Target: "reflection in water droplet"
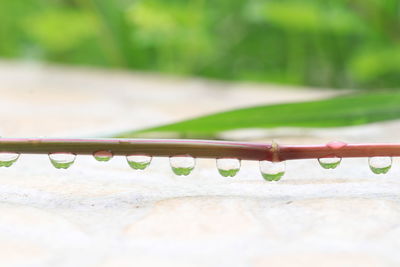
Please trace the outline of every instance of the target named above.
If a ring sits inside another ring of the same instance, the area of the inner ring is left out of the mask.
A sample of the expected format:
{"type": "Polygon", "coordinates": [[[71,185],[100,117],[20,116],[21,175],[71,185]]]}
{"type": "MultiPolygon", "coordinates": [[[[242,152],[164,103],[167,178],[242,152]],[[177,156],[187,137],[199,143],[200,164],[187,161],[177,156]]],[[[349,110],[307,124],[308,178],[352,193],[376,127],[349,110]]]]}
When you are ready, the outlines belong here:
{"type": "Polygon", "coordinates": [[[369,166],[372,172],[373,172],[376,174],[386,174],[390,169],[392,165],[392,158],[390,157],[370,157],[369,160],[369,166]]]}
{"type": "Polygon", "coordinates": [[[50,155],[49,153],[49,158],[53,166],[58,169],[66,169],[70,167],[74,162],[76,157],[76,155],[71,153],[51,153],[50,155]]]}
{"type": "Polygon", "coordinates": [[[326,169],[333,169],[337,167],[341,162],[342,158],[338,157],[330,157],[328,158],[319,158],[318,161],[321,167],[325,168],[326,169]]]}
{"type": "Polygon", "coordinates": [[[241,161],[239,159],[233,158],[220,158],[216,160],[217,168],[220,174],[225,177],[233,177],[237,174],[240,169],[241,165],[241,161]]]}
{"type": "Polygon", "coordinates": [[[260,161],[260,170],[262,175],[265,180],[270,181],[277,181],[281,179],[285,172],[285,163],[284,161],[280,162],[273,162],[265,160],[266,161],[260,161]]]}
{"type": "Polygon", "coordinates": [[[149,166],[153,157],[146,155],[129,155],[127,156],[126,157],[127,161],[130,167],[136,170],[143,170],[149,166]]]}
{"type": "Polygon", "coordinates": [[[112,152],[108,151],[98,151],[93,154],[93,155],[96,160],[102,162],[106,162],[110,160],[113,156],[112,152]]]}
{"type": "Polygon", "coordinates": [[[13,163],[17,161],[20,155],[19,153],[11,152],[0,152],[0,167],[10,167],[13,163]]]}
{"type": "Polygon", "coordinates": [[[346,146],[348,144],[340,141],[331,141],[333,142],[329,142],[329,143],[325,145],[331,148],[332,149],[339,149],[346,146]]]}
{"type": "Polygon", "coordinates": [[[171,156],[170,159],[170,164],[172,169],[175,174],[181,176],[185,176],[189,175],[194,168],[195,166],[195,159],[192,157],[188,155],[179,155],[175,156],[171,156]]]}

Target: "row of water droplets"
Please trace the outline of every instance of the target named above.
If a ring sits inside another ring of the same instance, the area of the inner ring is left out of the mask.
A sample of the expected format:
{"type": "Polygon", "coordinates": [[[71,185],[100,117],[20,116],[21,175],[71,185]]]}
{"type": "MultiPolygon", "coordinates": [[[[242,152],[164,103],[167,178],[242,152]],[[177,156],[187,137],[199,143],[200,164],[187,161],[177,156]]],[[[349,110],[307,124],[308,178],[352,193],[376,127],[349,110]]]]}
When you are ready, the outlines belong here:
{"type": "MultiPolygon", "coordinates": [[[[369,166],[372,172],[376,174],[385,174],[391,169],[392,163],[392,157],[370,157],[368,160],[369,166]]],[[[326,157],[322,158],[319,158],[318,161],[321,167],[325,168],[326,169],[334,169],[340,165],[342,158],[338,157],[326,157]]],[[[327,144],[327,147],[329,147],[333,150],[336,150],[345,147],[347,144],[343,142],[334,141],[336,142],[331,142],[327,144]]]]}
{"type": "MultiPolygon", "coordinates": [[[[386,174],[390,169],[392,165],[392,158],[390,157],[370,157],[368,160],[369,166],[372,172],[376,174],[386,174]]],[[[335,157],[331,158],[322,158],[318,159],[319,163],[323,168],[328,169],[333,169],[337,167],[341,162],[341,158],[335,157]]]]}
{"type": "MultiPolygon", "coordinates": [[[[169,158],[172,171],[177,175],[182,176],[187,176],[194,170],[196,159],[188,155],[177,155],[169,158]]],[[[276,163],[265,161],[260,161],[260,169],[263,177],[267,180],[271,181],[278,180],[283,176],[285,167],[284,166],[284,162],[276,163]]],[[[241,160],[234,158],[220,158],[216,160],[218,172],[225,177],[234,177],[239,172],[241,165],[241,160]]],[[[55,168],[62,169],[68,169],[75,161],[77,155],[71,153],[56,152],[58,153],[50,153],[49,156],[50,161],[55,168]]],[[[139,170],[144,170],[149,166],[152,160],[152,157],[147,155],[128,155],[126,158],[129,165],[132,169],[139,170]]],[[[9,167],[18,160],[20,154],[9,152],[0,152],[0,167],[9,167]]],[[[92,154],[97,161],[104,162],[109,161],[113,156],[112,152],[108,151],[99,151],[92,154]]]]}
{"type": "MultiPolygon", "coordinates": [[[[189,155],[170,156],[170,163],[172,171],[177,175],[182,176],[187,176],[192,172],[195,166],[195,159],[189,155]]],[[[260,171],[264,179],[268,181],[279,181],[285,172],[285,162],[273,162],[265,160],[259,162],[260,166],[260,171]]],[[[216,160],[217,168],[220,174],[225,177],[233,177],[239,172],[241,165],[240,159],[232,158],[220,158],[216,160]]],[[[50,153],[49,158],[53,166],[59,169],[68,169],[74,162],[77,155],[70,153],[50,153]]],[[[371,171],[377,174],[384,174],[388,172],[392,165],[392,157],[372,157],[368,160],[371,171]]],[[[148,155],[129,155],[125,157],[130,167],[136,170],[144,170],[151,164],[152,157],[148,155]]],[[[0,152],[0,167],[9,167],[18,160],[20,154],[11,152],[0,152]]],[[[318,159],[319,164],[326,169],[333,169],[339,166],[341,162],[341,158],[337,157],[326,157],[318,159]]],[[[113,156],[112,152],[108,151],[98,151],[93,154],[95,159],[102,162],[108,162],[113,156]]],[[[339,149],[347,145],[346,143],[338,142],[331,142],[326,145],[334,150],[339,149]]]]}

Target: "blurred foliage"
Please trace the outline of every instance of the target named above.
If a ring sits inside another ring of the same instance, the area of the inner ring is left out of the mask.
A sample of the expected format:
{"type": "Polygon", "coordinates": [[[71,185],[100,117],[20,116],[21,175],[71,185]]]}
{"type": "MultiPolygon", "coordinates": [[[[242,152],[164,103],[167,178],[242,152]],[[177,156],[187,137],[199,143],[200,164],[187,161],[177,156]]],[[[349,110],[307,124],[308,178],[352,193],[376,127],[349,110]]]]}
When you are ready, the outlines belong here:
{"type": "Polygon", "coordinates": [[[342,88],[400,88],[400,0],[177,0],[0,0],[0,56],[8,58],[36,59],[65,63],[116,67],[172,73],[182,75],[194,75],[222,79],[264,81],[276,83],[342,88]]]}
{"type": "Polygon", "coordinates": [[[227,111],[170,124],[142,130],[123,133],[116,137],[126,137],[171,136],[182,138],[208,138],[213,139],[219,137],[222,132],[241,129],[265,129],[281,127],[309,127],[313,128],[324,127],[338,127],[360,125],[375,122],[392,120],[400,118],[400,92],[383,91],[381,92],[366,92],[341,96],[317,101],[267,105],[246,108],[227,111]]]}

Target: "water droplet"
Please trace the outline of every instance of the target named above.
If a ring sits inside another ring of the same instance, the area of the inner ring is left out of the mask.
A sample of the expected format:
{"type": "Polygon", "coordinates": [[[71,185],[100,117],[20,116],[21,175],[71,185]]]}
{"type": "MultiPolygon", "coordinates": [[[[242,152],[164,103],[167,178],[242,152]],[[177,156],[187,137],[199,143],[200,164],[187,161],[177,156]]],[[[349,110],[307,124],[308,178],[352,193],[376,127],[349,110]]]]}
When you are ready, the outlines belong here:
{"type": "Polygon", "coordinates": [[[129,155],[127,156],[126,157],[127,161],[130,167],[136,170],[143,170],[149,166],[153,157],[146,155],[129,155]]]}
{"type": "Polygon", "coordinates": [[[390,157],[370,157],[369,160],[369,166],[372,172],[373,172],[376,174],[386,174],[390,169],[392,165],[392,158],[390,157]]]}
{"type": "Polygon", "coordinates": [[[113,156],[112,152],[108,151],[98,151],[93,154],[93,155],[96,160],[102,162],[106,162],[110,160],[113,156]]]}
{"type": "Polygon", "coordinates": [[[10,167],[13,163],[17,161],[20,155],[19,153],[11,152],[0,152],[0,167],[10,167]]]}
{"type": "Polygon", "coordinates": [[[175,174],[181,176],[185,176],[189,175],[194,168],[195,166],[195,159],[192,157],[188,155],[176,155],[178,156],[174,156],[170,157],[170,164],[172,169],[175,174]]]}
{"type": "Polygon", "coordinates": [[[241,161],[239,159],[233,158],[221,158],[216,160],[217,168],[220,174],[225,177],[233,177],[237,174],[240,169],[241,165],[241,161]]]}
{"type": "Polygon", "coordinates": [[[280,162],[274,162],[268,161],[264,160],[266,161],[260,161],[260,170],[262,175],[265,180],[270,181],[277,181],[281,179],[285,172],[285,163],[284,161],[280,162]]]}
{"type": "Polygon", "coordinates": [[[339,141],[331,141],[333,142],[329,142],[329,143],[325,145],[331,148],[332,149],[339,149],[343,147],[347,146],[347,143],[339,141]]]}
{"type": "Polygon", "coordinates": [[[53,166],[58,169],[66,169],[70,167],[74,162],[76,157],[76,155],[71,153],[51,153],[50,155],[49,153],[49,158],[53,166]]]}
{"type": "Polygon", "coordinates": [[[333,169],[337,167],[341,162],[342,158],[338,157],[328,157],[326,158],[319,158],[318,161],[321,167],[325,168],[326,169],[333,169]]]}

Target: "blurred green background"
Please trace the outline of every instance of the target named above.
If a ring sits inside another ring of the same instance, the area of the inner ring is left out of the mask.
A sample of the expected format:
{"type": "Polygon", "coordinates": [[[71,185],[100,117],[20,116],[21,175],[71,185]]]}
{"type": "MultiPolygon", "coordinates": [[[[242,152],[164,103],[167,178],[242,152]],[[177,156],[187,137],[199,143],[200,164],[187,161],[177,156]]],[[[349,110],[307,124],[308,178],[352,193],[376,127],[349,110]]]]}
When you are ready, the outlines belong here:
{"type": "Polygon", "coordinates": [[[400,0],[236,0],[112,0],[0,0],[0,57],[30,60],[42,60],[68,64],[123,68],[220,79],[256,81],[307,86],[342,88],[400,88],[400,0]]]}

